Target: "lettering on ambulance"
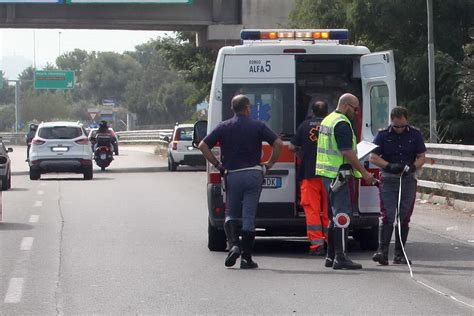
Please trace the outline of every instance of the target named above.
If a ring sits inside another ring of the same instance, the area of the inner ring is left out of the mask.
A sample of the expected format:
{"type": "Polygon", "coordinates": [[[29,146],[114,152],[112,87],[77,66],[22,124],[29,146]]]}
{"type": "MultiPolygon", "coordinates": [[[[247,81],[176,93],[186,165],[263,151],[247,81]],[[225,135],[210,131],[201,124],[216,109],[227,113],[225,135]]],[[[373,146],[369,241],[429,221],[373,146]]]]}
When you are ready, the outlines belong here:
{"type": "Polygon", "coordinates": [[[266,60],[263,64],[261,60],[249,60],[249,73],[267,73],[271,71],[272,67],[271,66],[271,62],[270,60],[266,60]]]}

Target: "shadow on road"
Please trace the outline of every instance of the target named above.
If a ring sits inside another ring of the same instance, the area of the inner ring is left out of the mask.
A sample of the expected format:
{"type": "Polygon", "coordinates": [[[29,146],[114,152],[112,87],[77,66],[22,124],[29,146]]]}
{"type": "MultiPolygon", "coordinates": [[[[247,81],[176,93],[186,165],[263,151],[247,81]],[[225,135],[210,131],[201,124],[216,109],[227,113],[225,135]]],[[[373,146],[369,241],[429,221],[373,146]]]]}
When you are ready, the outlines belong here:
{"type": "Polygon", "coordinates": [[[17,230],[21,231],[22,230],[30,230],[34,228],[34,226],[32,225],[22,223],[18,223],[2,222],[4,223],[0,223],[0,231],[13,231],[17,230]]]}

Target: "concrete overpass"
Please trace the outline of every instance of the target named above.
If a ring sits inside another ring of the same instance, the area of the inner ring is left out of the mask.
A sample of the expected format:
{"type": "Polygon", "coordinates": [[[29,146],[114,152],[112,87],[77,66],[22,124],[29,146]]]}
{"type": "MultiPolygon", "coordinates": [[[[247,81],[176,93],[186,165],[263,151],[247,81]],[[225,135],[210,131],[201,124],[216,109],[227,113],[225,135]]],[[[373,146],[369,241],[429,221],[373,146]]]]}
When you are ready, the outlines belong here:
{"type": "Polygon", "coordinates": [[[239,39],[239,33],[242,28],[271,28],[288,26],[288,15],[293,7],[293,0],[194,0],[192,4],[0,4],[0,28],[48,28],[71,29],[109,29],[142,30],[185,31],[197,31],[199,43],[218,41],[234,41],[239,39]]]}

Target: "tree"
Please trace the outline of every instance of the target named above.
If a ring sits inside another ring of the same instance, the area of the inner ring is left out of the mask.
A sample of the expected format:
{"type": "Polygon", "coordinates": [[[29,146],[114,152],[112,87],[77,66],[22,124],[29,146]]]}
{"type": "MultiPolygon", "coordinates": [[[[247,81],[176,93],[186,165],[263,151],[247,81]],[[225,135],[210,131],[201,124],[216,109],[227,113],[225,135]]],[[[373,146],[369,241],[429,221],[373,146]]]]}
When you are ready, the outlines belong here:
{"type": "Polygon", "coordinates": [[[123,55],[111,52],[97,53],[97,57],[90,60],[84,69],[83,74],[83,86],[87,97],[91,97],[97,102],[101,103],[102,99],[113,99],[118,102],[125,100],[125,93],[126,87],[130,80],[136,76],[136,73],[142,70],[138,62],[127,54],[123,55]]]}
{"type": "Polygon", "coordinates": [[[176,37],[167,37],[157,44],[156,49],[163,53],[164,57],[185,81],[194,84],[195,90],[185,102],[189,105],[194,105],[208,98],[211,85],[215,61],[217,56],[218,50],[205,47],[196,47],[196,41],[193,33],[183,32],[178,32],[176,37]]]}
{"type": "Polygon", "coordinates": [[[11,104],[15,102],[14,97],[15,99],[15,88],[13,85],[9,85],[3,71],[0,71],[0,80],[3,80],[3,88],[0,89],[0,104],[4,105],[5,104],[11,104]]]}
{"type": "Polygon", "coordinates": [[[72,100],[68,99],[67,94],[62,91],[41,91],[30,89],[22,94],[20,110],[20,116],[24,122],[33,121],[31,120],[45,121],[58,120],[60,119],[65,120],[70,119],[70,112],[72,100]]]}
{"type": "MultiPolygon", "coordinates": [[[[378,51],[392,49],[395,53],[397,77],[397,99],[400,105],[406,105],[410,110],[412,122],[423,129],[426,136],[429,124],[428,89],[427,40],[426,1],[389,0],[385,1],[369,0],[334,0],[296,0],[295,9],[290,16],[295,27],[310,28],[318,27],[325,28],[348,28],[350,32],[350,43],[365,45],[372,51],[378,51]]],[[[474,120],[472,114],[460,114],[461,103],[457,100],[455,93],[458,89],[459,81],[461,75],[459,66],[463,59],[463,46],[469,42],[468,27],[474,24],[474,2],[467,0],[454,0],[450,1],[434,0],[434,26],[436,57],[436,93],[439,124],[443,128],[449,127],[450,132],[445,135],[445,142],[469,142],[458,123],[467,120],[474,120]]]]}

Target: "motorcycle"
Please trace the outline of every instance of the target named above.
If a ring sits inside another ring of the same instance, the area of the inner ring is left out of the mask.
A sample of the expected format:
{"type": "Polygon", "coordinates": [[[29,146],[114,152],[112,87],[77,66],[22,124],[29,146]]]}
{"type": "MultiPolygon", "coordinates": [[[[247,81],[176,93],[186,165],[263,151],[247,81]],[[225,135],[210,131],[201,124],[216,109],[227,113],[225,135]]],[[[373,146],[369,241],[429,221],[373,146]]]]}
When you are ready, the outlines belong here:
{"type": "Polygon", "coordinates": [[[94,159],[96,163],[101,169],[103,172],[111,163],[113,159],[114,161],[113,154],[114,149],[112,144],[114,139],[108,135],[98,135],[95,137],[94,150],[94,159]]]}

